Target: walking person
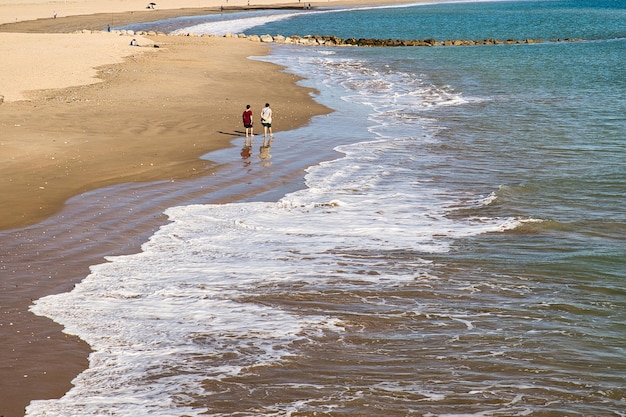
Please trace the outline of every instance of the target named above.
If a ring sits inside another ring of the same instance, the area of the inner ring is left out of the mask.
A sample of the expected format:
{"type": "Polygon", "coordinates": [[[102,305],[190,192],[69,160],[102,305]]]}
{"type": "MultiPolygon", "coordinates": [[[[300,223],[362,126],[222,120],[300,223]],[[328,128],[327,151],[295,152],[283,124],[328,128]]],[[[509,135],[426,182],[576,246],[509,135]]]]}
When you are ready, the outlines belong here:
{"type": "Polygon", "coordinates": [[[270,138],[273,138],[272,127],[272,110],[269,103],[266,103],[264,108],[262,109],[261,114],[261,122],[264,128],[264,137],[268,137],[267,136],[269,132],[270,138]]]}
{"type": "Polygon", "coordinates": [[[243,112],[242,117],[243,123],[245,130],[246,138],[250,137],[249,136],[253,137],[254,136],[253,129],[253,113],[251,109],[251,106],[248,104],[245,111],[243,112]]]}

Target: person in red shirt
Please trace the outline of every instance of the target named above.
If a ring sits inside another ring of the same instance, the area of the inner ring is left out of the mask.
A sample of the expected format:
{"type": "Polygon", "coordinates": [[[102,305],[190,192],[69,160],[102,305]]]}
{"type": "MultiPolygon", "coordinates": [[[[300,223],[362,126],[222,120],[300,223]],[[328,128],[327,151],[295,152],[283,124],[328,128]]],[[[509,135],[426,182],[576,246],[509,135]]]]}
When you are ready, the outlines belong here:
{"type": "Polygon", "coordinates": [[[245,130],[246,138],[250,136],[254,137],[253,128],[253,113],[250,106],[249,103],[246,107],[246,109],[243,113],[242,117],[245,130]]]}

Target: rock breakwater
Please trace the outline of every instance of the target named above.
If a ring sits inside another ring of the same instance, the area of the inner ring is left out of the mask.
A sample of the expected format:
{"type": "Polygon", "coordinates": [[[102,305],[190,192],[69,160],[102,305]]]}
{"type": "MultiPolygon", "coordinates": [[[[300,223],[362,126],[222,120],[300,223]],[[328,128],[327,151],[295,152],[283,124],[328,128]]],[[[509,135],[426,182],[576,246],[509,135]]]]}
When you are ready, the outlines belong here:
{"type": "MultiPolygon", "coordinates": [[[[547,40],[539,39],[494,39],[472,40],[465,39],[439,40],[433,38],[418,40],[394,39],[362,38],[342,38],[335,36],[309,35],[304,36],[262,35],[248,35],[241,33],[237,34],[229,33],[222,35],[183,33],[175,36],[184,36],[246,38],[251,41],[265,43],[288,44],[310,46],[343,46],[366,47],[434,47],[496,45],[553,43],[564,42],[579,42],[585,40],[578,38],[568,38],[547,40]]],[[[122,35],[133,36],[137,35],[154,36],[167,35],[161,32],[147,31],[136,32],[124,30],[116,32],[122,35]]]]}
{"type": "MultiPolygon", "coordinates": [[[[470,40],[465,39],[445,40],[437,40],[432,38],[419,40],[393,39],[361,38],[349,38],[345,39],[334,36],[330,36],[310,35],[301,37],[297,36],[286,37],[281,35],[265,35],[259,36],[254,35],[247,36],[250,40],[268,43],[293,44],[318,46],[348,46],[371,47],[424,47],[447,46],[465,46],[488,45],[515,44],[532,44],[548,42],[571,42],[582,41],[582,39],[574,38],[557,39],[553,40],[531,39],[508,39],[504,40],[498,39],[470,40]]],[[[240,35],[230,35],[233,36],[242,36],[240,35]]]]}

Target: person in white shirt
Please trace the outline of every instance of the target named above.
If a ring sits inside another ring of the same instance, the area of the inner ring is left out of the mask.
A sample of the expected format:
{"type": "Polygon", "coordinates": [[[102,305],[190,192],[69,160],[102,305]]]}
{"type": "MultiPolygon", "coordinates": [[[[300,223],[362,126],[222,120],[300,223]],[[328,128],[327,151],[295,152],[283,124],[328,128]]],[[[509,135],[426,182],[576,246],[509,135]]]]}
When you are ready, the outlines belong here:
{"type": "Polygon", "coordinates": [[[266,103],[264,108],[262,109],[260,117],[261,117],[261,123],[264,128],[264,137],[267,137],[268,132],[271,138],[273,138],[272,125],[272,110],[269,103],[266,103]]]}

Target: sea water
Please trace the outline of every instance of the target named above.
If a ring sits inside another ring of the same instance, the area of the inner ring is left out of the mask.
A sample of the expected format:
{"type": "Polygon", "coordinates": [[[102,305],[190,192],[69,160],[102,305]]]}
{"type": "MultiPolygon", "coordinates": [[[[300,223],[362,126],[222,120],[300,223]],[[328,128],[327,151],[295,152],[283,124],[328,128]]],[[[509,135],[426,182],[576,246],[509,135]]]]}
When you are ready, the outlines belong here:
{"type": "MultiPolygon", "coordinates": [[[[276,46],[265,59],[285,66],[320,92],[315,98],[336,111],[296,131],[275,133],[271,159],[256,160],[250,168],[259,177],[275,175],[283,153],[318,150],[324,161],[307,169],[302,188],[270,200],[261,196],[236,203],[181,205],[165,211],[172,222],[160,228],[136,255],[110,257],[70,292],[37,300],[32,311],[50,317],[93,346],[89,368],[74,380],[74,387],[61,399],[32,402],[28,416],[342,416],[626,416],[626,212],[624,206],[626,191],[626,1],[523,1],[430,5],[350,10],[317,10],[247,27],[246,34],[308,34],[409,39],[580,38],[586,41],[517,45],[417,48],[351,48],[276,46]]],[[[206,156],[218,162],[233,160],[232,149],[206,156]]],[[[213,34],[210,21],[199,29],[213,34]]]]}

